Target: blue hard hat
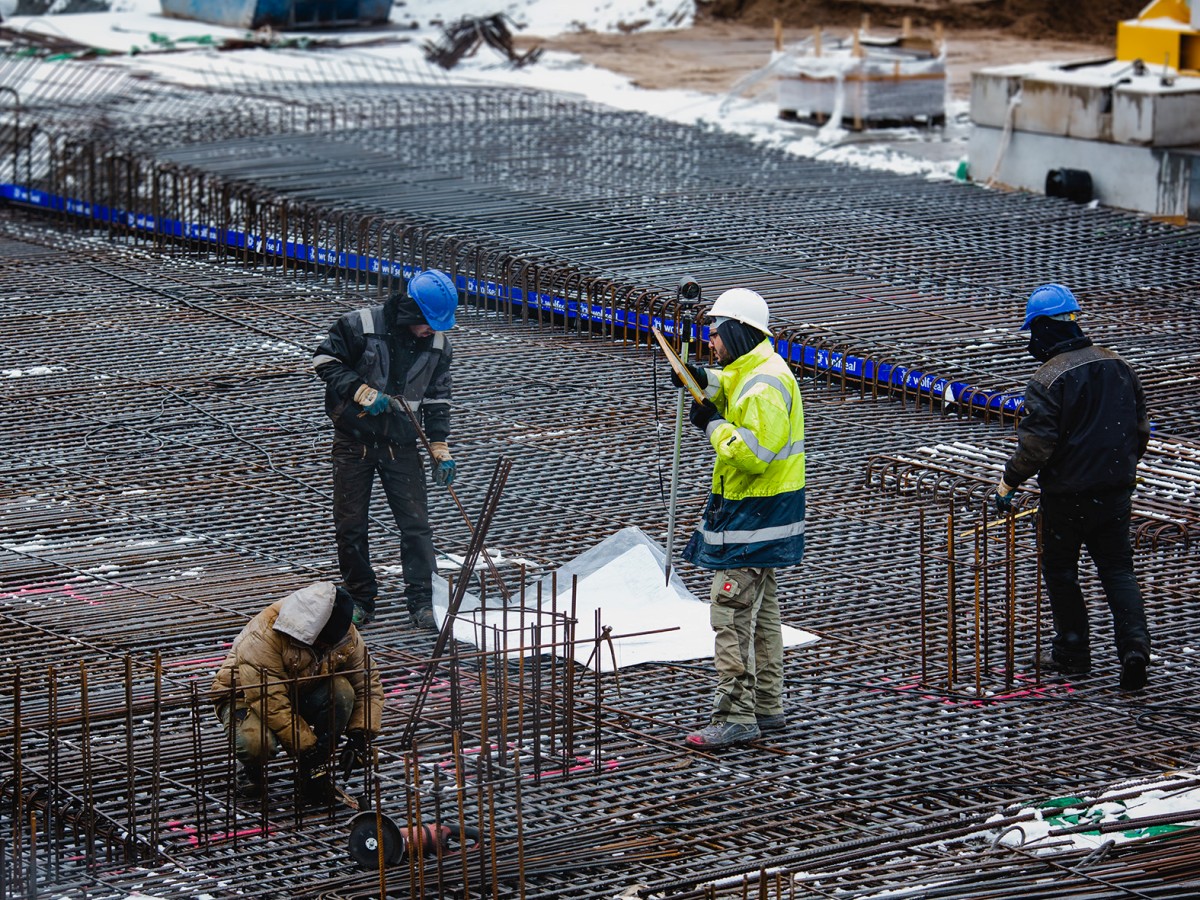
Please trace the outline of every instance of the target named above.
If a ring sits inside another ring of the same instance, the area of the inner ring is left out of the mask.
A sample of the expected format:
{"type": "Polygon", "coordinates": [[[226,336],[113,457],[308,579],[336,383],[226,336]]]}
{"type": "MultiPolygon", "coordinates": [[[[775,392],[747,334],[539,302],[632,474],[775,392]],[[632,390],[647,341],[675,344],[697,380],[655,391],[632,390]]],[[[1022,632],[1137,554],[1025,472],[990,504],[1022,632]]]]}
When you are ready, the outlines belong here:
{"type": "Polygon", "coordinates": [[[407,284],[407,294],[416,303],[429,326],[436,331],[448,331],[455,325],[455,316],[458,299],[457,289],[452,278],[441,270],[429,269],[416,274],[407,284]]]}
{"type": "Polygon", "coordinates": [[[1063,314],[1080,312],[1080,307],[1073,293],[1065,286],[1055,283],[1048,283],[1035,288],[1029,296],[1026,306],[1026,315],[1020,331],[1027,331],[1034,319],[1040,316],[1053,316],[1063,314]]]}

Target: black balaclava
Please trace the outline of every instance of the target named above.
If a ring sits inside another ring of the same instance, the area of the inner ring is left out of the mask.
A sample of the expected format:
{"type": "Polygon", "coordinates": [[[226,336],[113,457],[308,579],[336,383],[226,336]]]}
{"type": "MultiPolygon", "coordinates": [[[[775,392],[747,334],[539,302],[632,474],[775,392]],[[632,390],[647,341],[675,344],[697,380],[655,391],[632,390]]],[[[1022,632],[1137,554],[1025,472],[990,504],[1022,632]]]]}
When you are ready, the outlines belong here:
{"type": "Polygon", "coordinates": [[[426,319],[415,300],[408,296],[406,289],[401,289],[393,292],[386,303],[386,309],[391,325],[417,325],[426,323],[426,319]]]}
{"type": "Polygon", "coordinates": [[[314,643],[330,647],[336,646],[348,633],[352,620],[354,603],[352,597],[344,588],[340,586],[336,588],[334,603],[329,618],[314,643]]]}
{"type": "Polygon", "coordinates": [[[754,327],[733,319],[727,319],[718,326],[717,332],[729,356],[729,363],[752,350],[762,342],[766,335],[754,327]]]}
{"type": "Polygon", "coordinates": [[[1047,316],[1039,316],[1033,320],[1030,327],[1031,335],[1028,347],[1029,353],[1040,362],[1045,362],[1060,353],[1092,345],[1091,340],[1085,336],[1077,322],[1057,319],[1047,316]]]}

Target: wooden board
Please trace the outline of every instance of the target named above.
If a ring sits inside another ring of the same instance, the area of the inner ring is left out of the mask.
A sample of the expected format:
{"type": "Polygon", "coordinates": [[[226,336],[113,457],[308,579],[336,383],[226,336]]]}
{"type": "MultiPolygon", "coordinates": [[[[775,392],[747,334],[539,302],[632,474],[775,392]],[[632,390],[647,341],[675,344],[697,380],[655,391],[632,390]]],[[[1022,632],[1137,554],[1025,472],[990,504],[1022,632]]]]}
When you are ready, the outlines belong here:
{"type": "Polygon", "coordinates": [[[684,385],[694,399],[698,402],[703,402],[706,398],[704,391],[685,364],[680,358],[671,345],[657,328],[651,327],[652,332],[672,368],[684,383],[684,385]]]}

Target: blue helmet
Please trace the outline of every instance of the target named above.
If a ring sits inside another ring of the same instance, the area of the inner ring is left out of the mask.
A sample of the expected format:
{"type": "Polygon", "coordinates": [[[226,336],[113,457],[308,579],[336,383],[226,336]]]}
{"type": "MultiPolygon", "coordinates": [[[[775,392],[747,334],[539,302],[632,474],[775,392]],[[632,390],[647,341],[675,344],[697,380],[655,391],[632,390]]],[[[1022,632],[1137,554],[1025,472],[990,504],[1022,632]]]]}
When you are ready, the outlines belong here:
{"type": "Polygon", "coordinates": [[[417,274],[407,283],[407,294],[416,303],[429,326],[436,331],[448,331],[455,325],[455,316],[458,299],[455,283],[449,275],[442,271],[434,269],[428,269],[417,274]]]}
{"type": "Polygon", "coordinates": [[[1034,319],[1040,316],[1054,316],[1062,314],[1080,312],[1080,307],[1073,293],[1065,286],[1055,283],[1048,283],[1035,288],[1027,300],[1025,320],[1019,331],[1027,331],[1034,319]]]}

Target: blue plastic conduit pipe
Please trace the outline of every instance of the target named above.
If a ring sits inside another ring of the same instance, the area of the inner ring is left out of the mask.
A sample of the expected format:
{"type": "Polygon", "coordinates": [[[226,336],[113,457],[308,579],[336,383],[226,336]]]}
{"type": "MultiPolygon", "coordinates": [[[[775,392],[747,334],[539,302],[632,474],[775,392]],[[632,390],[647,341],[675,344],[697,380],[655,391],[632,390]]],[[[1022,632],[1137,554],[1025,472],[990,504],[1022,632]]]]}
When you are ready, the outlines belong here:
{"type": "MultiPolygon", "coordinates": [[[[199,223],[189,223],[58,196],[12,183],[0,185],[0,197],[15,203],[49,211],[79,216],[99,223],[120,226],[181,239],[197,240],[305,262],[376,274],[384,273],[407,279],[420,268],[377,257],[332,250],[199,223]]],[[[953,381],[914,369],[777,339],[775,348],[787,361],[815,371],[838,374],[952,403],[965,404],[971,408],[1016,416],[1023,402],[1023,394],[983,391],[964,382],[953,381]]],[[[459,274],[456,285],[469,293],[487,296],[576,319],[633,328],[646,333],[654,326],[668,336],[676,335],[677,322],[641,313],[628,316],[624,310],[599,307],[540,292],[524,292],[521,288],[492,282],[480,283],[475,279],[459,274]]],[[[707,341],[707,327],[701,336],[707,341]]]]}

